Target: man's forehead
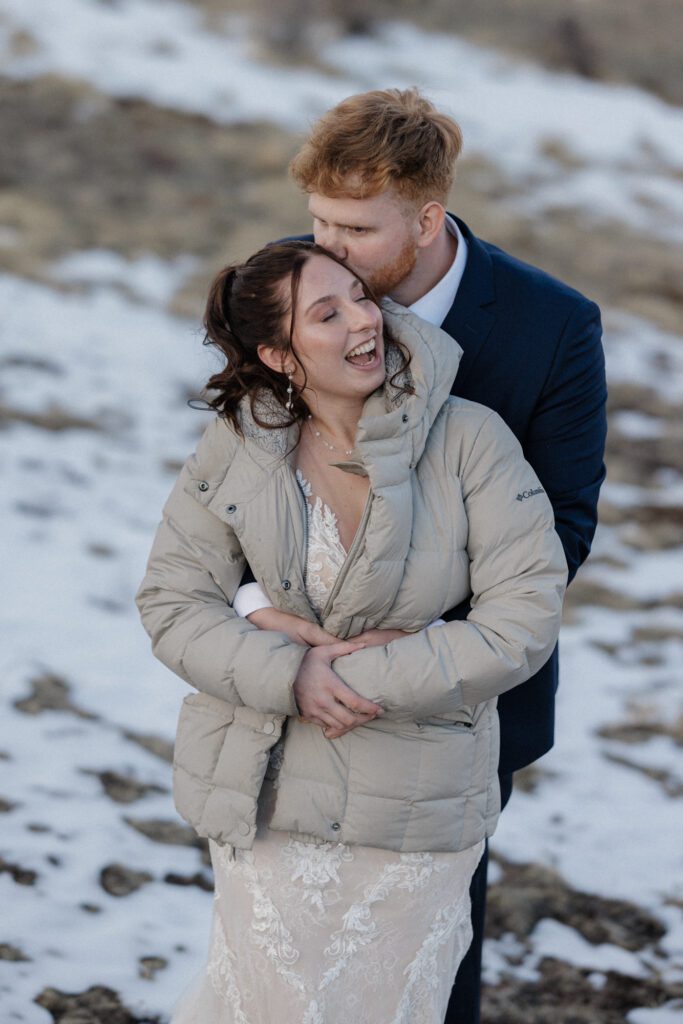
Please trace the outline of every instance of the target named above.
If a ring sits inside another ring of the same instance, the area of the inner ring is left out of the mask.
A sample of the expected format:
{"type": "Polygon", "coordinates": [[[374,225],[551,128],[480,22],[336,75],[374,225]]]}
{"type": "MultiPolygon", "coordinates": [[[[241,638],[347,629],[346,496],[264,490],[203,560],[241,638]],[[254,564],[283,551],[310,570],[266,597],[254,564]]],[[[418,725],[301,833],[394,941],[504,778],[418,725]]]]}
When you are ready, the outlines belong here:
{"type": "Polygon", "coordinates": [[[359,199],[348,196],[333,197],[314,192],[309,195],[308,208],[313,216],[331,223],[345,224],[370,225],[381,219],[400,211],[400,204],[392,189],[388,189],[376,196],[359,199]]]}

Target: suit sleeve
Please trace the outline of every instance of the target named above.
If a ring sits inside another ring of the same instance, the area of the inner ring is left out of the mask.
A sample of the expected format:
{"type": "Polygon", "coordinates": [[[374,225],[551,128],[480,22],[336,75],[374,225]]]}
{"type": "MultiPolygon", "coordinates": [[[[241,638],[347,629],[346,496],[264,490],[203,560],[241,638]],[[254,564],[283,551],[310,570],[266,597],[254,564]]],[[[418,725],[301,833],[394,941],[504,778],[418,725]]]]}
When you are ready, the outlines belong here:
{"type": "Polygon", "coordinates": [[[600,312],[595,304],[584,300],[574,308],[566,323],[556,351],[555,358],[523,444],[525,456],[533,466],[553,506],[556,525],[567,559],[570,581],[589,553],[597,522],[598,494],[606,473],[603,461],[606,435],[606,401],[607,395],[600,312]]]}
{"type": "Polygon", "coordinates": [[[245,705],[263,713],[291,715],[298,714],[292,688],[306,649],[276,631],[262,631],[235,613],[231,605],[242,576],[245,559],[234,532],[184,490],[190,473],[186,465],[169,499],[150,554],[145,577],[136,596],[144,627],[151,637],[154,654],[170,669],[198,690],[235,704],[245,705]]]}
{"type": "Polygon", "coordinates": [[[559,631],[567,568],[561,544],[555,529],[552,508],[536,475],[524,458],[519,443],[496,413],[490,413],[479,430],[459,472],[469,529],[467,549],[470,561],[471,609],[466,621],[454,621],[378,647],[369,648],[335,660],[333,667],[347,685],[363,696],[380,703],[393,718],[441,716],[492,698],[529,679],[550,657],[559,631]]]}

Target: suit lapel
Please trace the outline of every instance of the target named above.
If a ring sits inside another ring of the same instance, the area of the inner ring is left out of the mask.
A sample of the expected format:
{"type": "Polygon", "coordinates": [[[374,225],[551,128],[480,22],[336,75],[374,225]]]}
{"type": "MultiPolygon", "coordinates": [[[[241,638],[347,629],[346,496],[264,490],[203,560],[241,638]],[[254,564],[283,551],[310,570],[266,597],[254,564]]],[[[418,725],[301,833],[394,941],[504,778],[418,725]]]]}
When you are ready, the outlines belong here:
{"type": "Polygon", "coordinates": [[[464,385],[478,356],[490,333],[496,318],[495,309],[496,300],[491,257],[480,241],[473,235],[465,223],[455,217],[468,246],[467,264],[455,300],[441,326],[443,330],[453,337],[463,349],[463,356],[452,391],[456,394],[462,394],[464,385]]]}

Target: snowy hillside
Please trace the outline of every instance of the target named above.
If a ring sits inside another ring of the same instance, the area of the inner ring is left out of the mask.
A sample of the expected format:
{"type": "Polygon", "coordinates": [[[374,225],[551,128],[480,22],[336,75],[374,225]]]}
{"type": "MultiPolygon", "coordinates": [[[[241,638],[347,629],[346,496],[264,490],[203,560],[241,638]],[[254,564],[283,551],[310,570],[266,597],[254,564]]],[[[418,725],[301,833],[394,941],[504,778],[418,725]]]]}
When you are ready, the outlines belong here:
{"type": "MultiPolygon", "coordinates": [[[[131,254],[77,235],[69,250],[29,249],[33,218],[49,221],[47,200],[25,179],[0,207],[0,308],[0,421],[2,542],[0,774],[0,1020],[38,1023],[61,1019],[68,1002],[60,995],[103,985],[116,992],[134,1020],[165,1019],[175,998],[203,959],[211,910],[210,873],[200,846],[175,815],[170,794],[169,746],[185,686],[153,660],[132,602],[164,499],[207,418],[185,405],[213,369],[213,357],[202,346],[198,320],[180,312],[200,308],[197,276],[209,274],[200,245],[131,254]]],[[[611,396],[610,470],[593,556],[572,587],[563,634],[557,746],[540,764],[524,772],[492,843],[493,884],[485,969],[487,1021],[562,1022],[570,1004],[579,1021],[667,1024],[683,1019],[683,757],[683,533],[683,339],[672,330],[681,302],[680,284],[653,289],[643,300],[604,308],[611,396]]],[[[561,76],[401,24],[388,25],[380,36],[327,42],[320,56],[327,69],[274,68],[253,58],[245,20],[226,19],[223,32],[208,28],[197,6],[141,0],[105,4],[94,0],[0,0],[0,43],[5,89],[28,96],[35,83],[88,90],[79,115],[86,122],[100,104],[145,102],[144,113],[192,119],[193,131],[258,122],[264,138],[300,130],[343,95],[368,88],[418,84],[461,121],[473,168],[478,158],[506,184],[495,207],[510,223],[571,224],[589,252],[592,232],[627,232],[631,243],[677,254],[683,243],[683,120],[679,110],[634,89],[561,76]]],[[[607,260],[597,290],[616,295],[607,260]]],[[[278,230],[266,220],[258,225],[264,241],[278,230]]],[[[85,184],[80,197],[85,222],[89,199],[85,184]]],[[[54,144],[55,163],[69,157],[54,144]]],[[[78,228],[79,206],[67,216],[78,228]]]]}

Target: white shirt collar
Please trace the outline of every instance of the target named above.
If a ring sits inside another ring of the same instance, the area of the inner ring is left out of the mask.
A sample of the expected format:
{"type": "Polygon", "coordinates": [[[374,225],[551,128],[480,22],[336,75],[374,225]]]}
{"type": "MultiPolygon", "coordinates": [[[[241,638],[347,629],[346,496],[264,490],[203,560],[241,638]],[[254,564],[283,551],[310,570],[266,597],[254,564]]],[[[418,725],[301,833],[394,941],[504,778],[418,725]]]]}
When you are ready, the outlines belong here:
{"type": "Polygon", "coordinates": [[[411,311],[430,323],[440,327],[446,317],[455,299],[466,266],[468,246],[455,220],[447,214],[445,220],[447,231],[457,239],[457,250],[456,255],[448,271],[433,288],[409,307],[411,311]]]}

